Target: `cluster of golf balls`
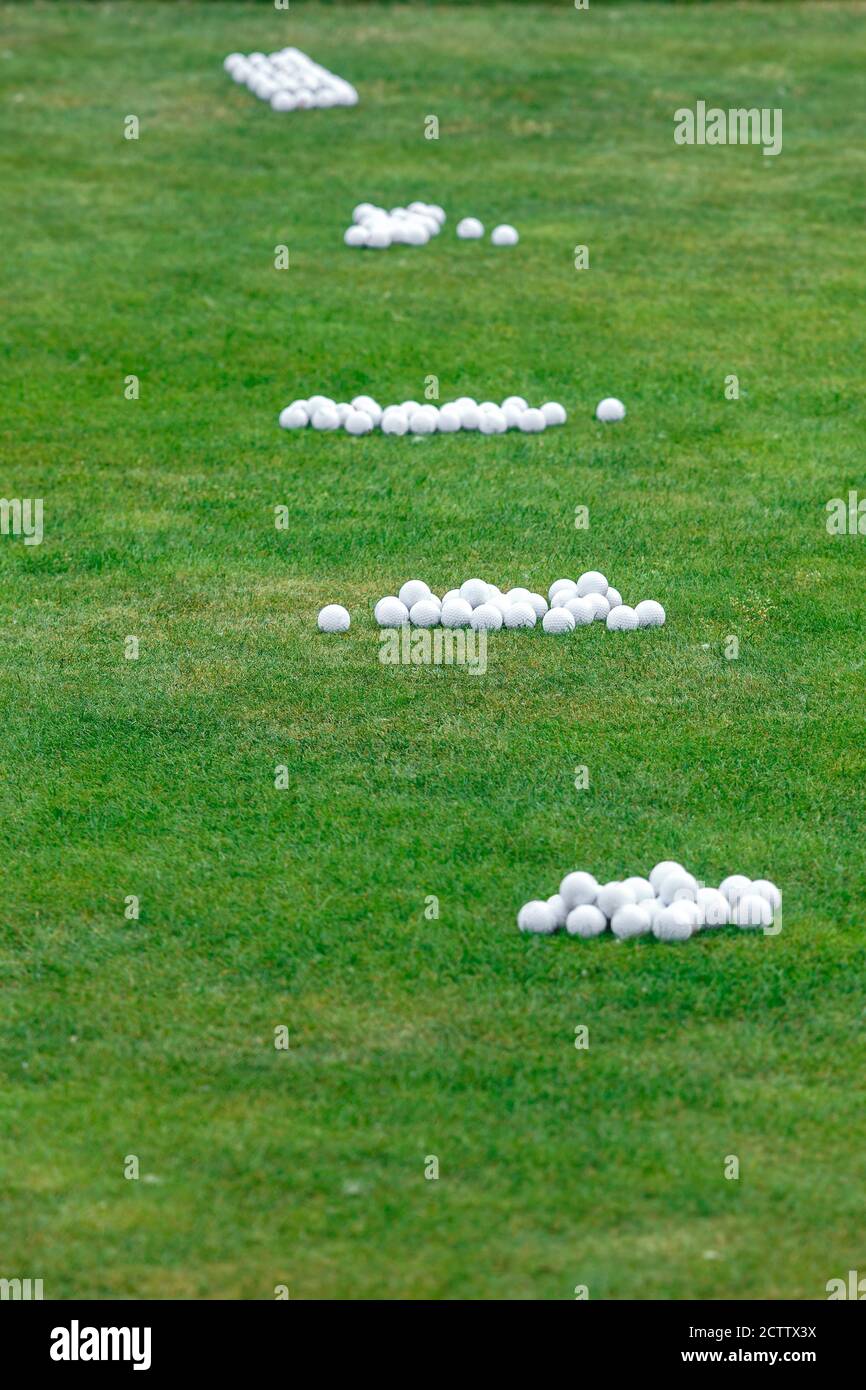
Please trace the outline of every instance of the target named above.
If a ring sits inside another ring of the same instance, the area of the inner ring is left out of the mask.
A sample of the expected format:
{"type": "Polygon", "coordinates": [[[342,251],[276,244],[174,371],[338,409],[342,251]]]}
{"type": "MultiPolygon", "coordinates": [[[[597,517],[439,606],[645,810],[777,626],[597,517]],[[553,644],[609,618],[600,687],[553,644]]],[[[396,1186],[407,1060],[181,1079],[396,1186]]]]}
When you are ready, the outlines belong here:
{"type": "Polygon", "coordinates": [[[239,84],[244,85],[259,98],[269,102],[273,110],[281,112],[318,107],[353,106],[358,103],[358,94],[354,86],[315,62],[297,48],[287,47],[267,55],[259,52],[249,54],[231,53],[224,61],[224,70],[239,84]]]}
{"type": "Polygon", "coordinates": [[[664,625],[665,610],[653,600],[645,600],[633,609],[622,604],[621,596],[599,571],[587,571],[577,580],[559,579],[550,587],[548,598],[522,587],[516,587],[504,592],[496,585],[477,578],[468,579],[439,598],[423,580],[411,579],[404,583],[397,594],[383,597],[375,604],[374,615],[379,627],[392,628],[408,624],[418,627],[469,627],[478,630],[533,628],[540,619],[544,633],[558,635],[603,619],[610,631],[664,625]]]}
{"type": "MultiPolygon", "coordinates": [[[[496,246],[512,246],[517,244],[519,240],[519,235],[516,229],[510,224],[501,224],[493,228],[490,239],[492,244],[496,246]]],[[[456,232],[459,239],[481,239],[484,235],[485,228],[479,219],[472,217],[465,217],[457,225],[456,232]]]]}
{"type": "Polygon", "coordinates": [[[634,877],[600,884],[592,874],[581,870],[570,873],[561,881],[558,892],[546,900],[531,900],[520,909],[517,920],[520,931],[547,935],[563,929],[570,935],[588,939],[610,930],[620,940],[651,934],[663,942],[685,941],[698,931],[732,925],[744,928],[768,928],[782,904],[779,889],[767,879],[752,880],[738,873],[725,878],[717,888],[703,886],[676,861],[662,861],[654,867],[648,878],[634,877]]]}
{"type": "Polygon", "coordinates": [[[445,211],[438,205],[415,201],[405,208],[396,206],[389,211],[369,203],[358,204],[353,211],[351,224],[344,234],[345,245],[357,248],[384,249],[396,244],[417,246],[425,244],[440,231],[446,219],[445,211]]]}
{"type": "Polygon", "coordinates": [[[539,408],[530,407],[523,397],[509,396],[500,405],[490,401],[478,403],[472,398],[465,397],[437,406],[410,400],[384,407],[368,396],[358,396],[348,403],[338,403],[327,397],[319,395],[306,399],[295,400],[279,414],[279,425],[285,429],[303,428],[309,424],[318,430],[336,430],[341,428],[353,435],[364,435],[377,428],[390,435],[449,433],[465,430],[489,435],[505,433],[509,428],[528,433],[541,432],[549,426],[563,425],[566,420],[566,410],[557,402],[547,402],[539,408]]]}

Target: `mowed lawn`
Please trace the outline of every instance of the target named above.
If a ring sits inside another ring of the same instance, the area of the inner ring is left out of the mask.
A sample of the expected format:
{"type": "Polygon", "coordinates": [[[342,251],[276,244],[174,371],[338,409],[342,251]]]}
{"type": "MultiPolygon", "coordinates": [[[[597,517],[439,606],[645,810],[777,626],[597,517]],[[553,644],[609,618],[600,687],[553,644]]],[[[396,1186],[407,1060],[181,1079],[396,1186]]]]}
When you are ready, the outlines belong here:
{"type": "Polygon", "coordinates": [[[825,505],[864,481],[863,4],[601,5],[581,13],[569,4],[433,7],[206,4],[5,5],[0,8],[0,116],[3,146],[2,496],[44,499],[44,543],[0,535],[0,675],[3,683],[0,1277],[43,1277],[46,1297],[251,1298],[423,1298],[570,1299],[582,1284],[593,1298],[825,1297],[826,1280],[864,1266],[866,963],[863,914],[865,537],[828,535],[825,505]],[[656,596],[669,612],[661,632],[493,635],[484,678],[458,668],[380,666],[371,604],[414,575],[441,592],[472,575],[537,589],[600,568],[630,601],[656,596]],[[733,871],[775,879],[786,900],[779,936],[723,930],[678,946],[520,937],[516,909],[580,866],[606,880],[644,872],[668,857],[712,884],[733,871]],[[452,397],[561,399],[570,422],[541,436],[365,438],[279,432],[277,411],[298,395],[420,397],[429,374],[452,397]],[[222,73],[225,54],[294,44],[359,86],[358,108],[277,116],[222,73]],[[673,111],[696,103],[784,109],[784,152],[675,146],[673,111]],[[446,207],[446,230],[426,247],[360,254],[341,242],[354,203],[404,204],[418,197],[446,207]],[[521,229],[516,250],[456,241],[455,221],[468,214],[521,229]],[[346,637],[317,634],[316,610],[336,600],[353,611],[346,637]],[[593,407],[609,393],[627,402],[622,426],[599,426],[593,407]],[[589,246],[590,269],[574,269],[574,246],[589,246]],[[127,115],[140,118],[139,141],[122,138],[127,115]]]}

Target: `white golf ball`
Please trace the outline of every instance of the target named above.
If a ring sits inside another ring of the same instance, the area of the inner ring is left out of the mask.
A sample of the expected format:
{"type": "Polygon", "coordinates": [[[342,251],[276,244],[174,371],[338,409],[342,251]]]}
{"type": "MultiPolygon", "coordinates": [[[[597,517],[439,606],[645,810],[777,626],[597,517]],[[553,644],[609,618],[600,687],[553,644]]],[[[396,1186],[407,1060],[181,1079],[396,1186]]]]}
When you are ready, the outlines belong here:
{"type": "Polygon", "coordinates": [[[431,597],[418,600],[411,608],[409,613],[410,621],[416,627],[429,628],[440,625],[440,604],[431,597]]]}
{"type": "Polygon", "coordinates": [[[568,909],[560,894],[555,894],[547,899],[547,904],[553,914],[557,929],[565,926],[566,920],[568,913],[568,909]]]}
{"type": "Polygon", "coordinates": [[[618,909],[628,904],[633,904],[637,901],[633,890],[620,881],[611,881],[599,887],[596,897],[596,904],[609,920],[618,909]]]}
{"type": "Polygon", "coordinates": [[[518,586],[508,590],[506,596],[513,603],[531,603],[532,595],[530,591],[523,587],[518,586]]]}
{"type": "Polygon", "coordinates": [[[517,244],[519,240],[519,236],[517,230],[512,226],[508,224],[501,224],[494,228],[491,234],[491,241],[494,246],[512,246],[517,244]]]}
{"type": "Polygon", "coordinates": [[[439,409],[438,427],[440,432],[447,433],[456,432],[461,429],[461,412],[452,404],[445,404],[439,409]]]}
{"type": "Polygon", "coordinates": [[[669,905],[675,901],[682,900],[696,901],[698,889],[698,884],[694,877],[684,870],[674,870],[667,874],[661,883],[659,890],[659,896],[665,905],[669,905]]]}
{"type": "Polygon", "coordinates": [[[552,603],[555,596],[563,591],[568,590],[568,597],[576,596],[577,590],[577,586],[574,580],[568,579],[559,579],[550,585],[548,592],[548,599],[552,603]]]}
{"type": "Polygon", "coordinates": [[[320,611],[317,620],[319,629],[324,632],[343,632],[348,630],[350,626],[350,614],[343,606],[335,604],[324,606],[320,611]]]}
{"type": "Polygon", "coordinates": [[[600,571],[587,571],[580,576],[577,582],[577,596],[585,597],[593,593],[606,595],[609,586],[607,579],[600,571]]]}
{"type": "Polygon", "coordinates": [[[473,629],[499,630],[503,625],[503,615],[500,609],[491,603],[483,603],[472,610],[470,622],[473,629]]]}
{"type": "Polygon", "coordinates": [[[641,903],[654,897],[654,890],[649,880],[638,876],[632,876],[623,881],[624,886],[630,888],[634,895],[637,902],[641,903]]]}
{"type": "Polygon", "coordinates": [[[546,420],[541,410],[533,408],[528,408],[519,415],[518,427],[522,432],[531,433],[542,432],[546,427],[546,420]]]}
{"type": "Polygon", "coordinates": [[[399,599],[410,611],[414,604],[423,599],[428,599],[432,597],[430,587],[423,581],[413,579],[405,582],[399,590],[399,599]]]}
{"type": "Polygon", "coordinates": [[[779,890],[771,881],[763,879],[757,879],[752,882],[751,887],[751,893],[760,895],[765,898],[770,904],[773,909],[780,909],[782,898],[779,890]]]}
{"type": "Polygon", "coordinates": [[[518,928],[523,932],[542,934],[549,934],[556,930],[556,921],[553,912],[546,902],[541,900],[534,900],[525,904],[520,910],[517,918],[518,928]]]}
{"type": "Polygon", "coordinates": [[[470,626],[473,609],[471,605],[465,600],[459,597],[447,597],[443,600],[440,619],[442,627],[455,628],[470,626]]]}
{"type": "Polygon", "coordinates": [[[744,876],[735,874],[725,878],[719,886],[719,890],[727,899],[733,907],[741,897],[751,891],[751,880],[744,876]]]}
{"type": "Polygon", "coordinates": [[[476,239],[482,237],[484,233],[484,228],[482,223],[478,219],[471,217],[461,219],[457,226],[456,230],[458,238],[465,239],[476,239]]]}
{"type": "Polygon", "coordinates": [[[665,877],[674,871],[685,872],[684,867],[676,861],[661,861],[654,866],[649,875],[649,880],[656,894],[658,895],[661,885],[665,877]]]}
{"type": "Polygon", "coordinates": [[[732,921],[737,925],[744,928],[751,927],[765,927],[771,925],[773,920],[773,908],[767,899],[759,894],[751,893],[744,893],[739,899],[733,908],[732,915],[732,921]]]}
{"type": "Polygon", "coordinates": [[[308,413],[311,419],[318,409],[325,407],[335,407],[335,401],[322,395],[314,395],[308,399],[306,404],[308,413]]]}
{"type": "Polygon", "coordinates": [[[611,586],[608,586],[604,596],[607,598],[610,609],[622,606],[623,602],[620,592],[611,586]]]}
{"type": "Polygon", "coordinates": [[[550,608],[543,616],[542,625],[544,632],[553,635],[561,635],[573,631],[575,624],[574,616],[566,609],[562,607],[550,608]]]}
{"type": "Polygon", "coordinates": [[[605,398],[597,405],[596,416],[599,421],[607,423],[620,421],[625,417],[626,411],[622,402],[615,398],[605,398]]]}
{"type": "Polygon", "coordinates": [[[438,424],[438,415],[431,416],[425,407],[421,407],[409,417],[409,432],[416,435],[429,435],[436,432],[438,424]]]}
{"type": "Polygon", "coordinates": [[[577,906],[595,903],[599,887],[597,881],[593,875],[584,871],[576,871],[567,875],[562,881],[559,888],[559,892],[569,909],[577,906]]]}
{"type": "Polygon", "coordinates": [[[368,396],[360,395],[354,398],[351,402],[352,407],[358,411],[362,411],[369,415],[375,427],[379,424],[381,420],[383,412],[377,402],[368,396]]]}
{"type": "Polygon", "coordinates": [[[717,889],[706,887],[698,889],[696,901],[702,913],[704,925],[709,928],[726,925],[730,920],[730,905],[726,897],[717,889]]]}
{"type": "Polygon", "coordinates": [[[311,422],[314,429],[319,430],[334,430],[340,427],[340,419],[335,406],[323,406],[318,409],[313,416],[311,422]]]}
{"type": "Polygon", "coordinates": [[[531,604],[518,601],[514,603],[509,603],[504,614],[504,626],[509,629],[530,628],[536,626],[537,618],[535,610],[531,604]]]}
{"type": "Polygon", "coordinates": [[[660,626],[664,625],[666,616],[665,611],[661,604],[653,600],[642,600],[636,606],[635,610],[640,628],[660,626]]]}
{"type": "Polygon", "coordinates": [[[355,223],[361,223],[364,219],[375,211],[374,206],[369,203],[359,203],[354,209],[352,215],[352,221],[355,223]]]}
{"type": "Polygon", "coordinates": [[[584,598],[574,596],[565,600],[563,606],[571,613],[575,620],[575,625],[590,625],[593,621],[595,616],[593,606],[584,598]]]}
{"type": "Polygon", "coordinates": [[[566,920],[566,930],[569,935],[575,935],[585,939],[594,938],[606,930],[607,920],[603,913],[595,906],[590,904],[583,904],[575,907],[569,911],[566,920]]]}
{"type": "Polygon", "coordinates": [[[463,582],[460,587],[460,596],[474,608],[487,602],[490,586],[478,578],[474,578],[463,582]]]}
{"type": "Polygon", "coordinates": [[[625,904],[614,912],[611,922],[611,928],[615,936],[622,940],[631,938],[649,933],[652,928],[652,919],[650,913],[640,904],[625,904]]]}
{"type": "Polygon", "coordinates": [[[304,428],[308,423],[309,419],[307,411],[301,405],[286,407],[279,415],[279,424],[281,428],[287,429],[304,428]]]}
{"type": "Polygon", "coordinates": [[[404,411],[398,407],[390,407],[382,414],[381,427],[383,433],[402,436],[406,434],[409,427],[409,421],[404,411]]]}
{"type": "Polygon", "coordinates": [[[590,604],[594,611],[594,620],[599,621],[606,621],[609,611],[609,605],[606,595],[598,593],[591,593],[586,595],[585,601],[590,604]]]}
{"type": "Polygon", "coordinates": [[[542,413],[548,426],[556,426],[563,425],[566,421],[567,417],[565,409],[558,403],[554,402],[546,402],[541,407],[542,413]]]}
{"type": "Polygon", "coordinates": [[[348,434],[359,436],[370,432],[373,428],[373,422],[370,416],[366,412],[353,410],[347,417],[344,423],[344,428],[348,434]]]}
{"type": "Polygon", "coordinates": [[[624,604],[616,608],[611,609],[606,618],[607,629],[612,631],[625,630],[635,630],[639,625],[638,616],[634,609],[624,604]]]}
{"type": "Polygon", "coordinates": [[[504,413],[496,407],[496,412],[490,411],[480,411],[479,430],[482,434],[488,435],[499,434],[506,432],[507,424],[504,413]]]}
{"type": "Polygon", "coordinates": [[[675,904],[664,907],[656,914],[652,929],[655,937],[659,940],[667,942],[675,942],[687,940],[691,937],[693,930],[692,916],[686,904],[675,904]]]}
{"type": "Polygon", "coordinates": [[[379,600],[375,606],[374,613],[375,619],[379,626],[385,628],[392,628],[401,626],[409,622],[409,611],[406,606],[397,596],[386,596],[379,600]]]}
{"type": "Polygon", "coordinates": [[[279,89],[270,97],[270,105],[273,110],[279,112],[286,112],[296,109],[297,103],[296,96],[290,92],[279,89]]]}
{"type": "Polygon", "coordinates": [[[441,206],[429,203],[428,208],[429,213],[434,217],[435,217],[441,227],[446,222],[446,214],[444,210],[441,206]]]}
{"type": "Polygon", "coordinates": [[[460,414],[461,429],[474,430],[479,429],[481,418],[481,413],[478,408],[472,401],[461,406],[457,404],[460,414]]]}
{"type": "Polygon", "coordinates": [[[544,614],[548,611],[548,604],[545,598],[541,595],[533,592],[530,596],[529,601],[536,613],[537,617],[543,618],[544,614]]]}
{"type": "Polygon", "coordinates": [[[528,403],[525,399],[519,396],[509,396],[502,401],[502,408],[504,412],[507,408],[512,407],[521,412],[529,408],[528,403]]]}
{"type": "Polygon", "coordinates": [[[502,411],[503,417],[506,423],[506,429],[519,429],[523,411],[515,405],[502,406],[502,411]]]}

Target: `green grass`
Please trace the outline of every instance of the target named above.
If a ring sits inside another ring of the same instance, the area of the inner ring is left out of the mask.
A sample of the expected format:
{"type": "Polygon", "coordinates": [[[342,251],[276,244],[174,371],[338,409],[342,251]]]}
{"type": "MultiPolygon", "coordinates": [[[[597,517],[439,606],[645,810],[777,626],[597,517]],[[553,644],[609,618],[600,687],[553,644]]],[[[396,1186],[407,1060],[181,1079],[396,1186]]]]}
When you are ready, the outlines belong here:
{"type": "Polygon", "coordinates": [[[0,677],[3,697],[0,1275],[43,1277],[47,1297],[270,1297],[281,1282],[297,1297],[567,1298],[584,1282],[593,1298],[823,1297],[826,1280],[863,1264],[864,1106],[864,539],[826,534],[824,503],[863,483],[863,5],[590,6],[437,7],[64,4],[2,7],[0,98],[4,160],[2,495],[45,498],[45,543],[0,537],[0,677]],[[632,600],[653,594],[668,607],[667,628],[634,636],[503,634],[490,640],[490,671],[380,667],[370,603],[416,573],[440,591],[472,573],[532,587],[598,567],[632,600]],[[683,860],[709,882],[735,870],[775,878],[786,895],[779,937],[722,931],[682,947],[520,938],[515,910],[581,864],[608,878],[646,870],[663,856],[683,860]],[[276,412],[298,394],[419,396],[429,373],[454,395],[563,399],[570,424],[540,437],[353,439],[279,433],[276,412]],[[358,83],[360,107],[280,118],[226,80],[224,53],[292,42],[358,83]],[[673,110],[696,101],[784,108],[784,153],[674,146],[673,110]],[[349,209],[363,197],[391,206],[419,196],[448,208],[447,231],[427,247],[364,256],[341,245],[349,209]],[[515,252],[455,243],[454,220],[468,213],[521,228],[515,252]],[[317,608],[337,599],[354,612],[351,634],[328,640],[314,630],[317,608]],[[613,392],[629,405],[622,427],[596,425],[594,403],[613,392]],[[591,270],[574,271],[574,245],[590,246],[591,270]],[[274,245],[286,242],[292,269],[273,270],[274,245]],[[128,113],[140,116],[140,141],[121,138],[128,113]],[[141,400],[123,399],[127,374],[141,376],[141,400]],[[124,920],[126,895],[141,897],[140,921],[124,920]],[[422,138],[428,113],[442,122],[439,142],[422,138]],[[152,1181],[124,1181],[127,1154],[152,1181]],[[290,507],[290,531],[274,529],[275,505],[290,507]],[[722,1177],[727,1154],[739,1155],[740,1181],[722,1177]],[[740,401],[724,399],[726,374],[739,375],[740,401]],[[574,530],[576,505],[590,507],[590,531],[574,530]],[[439,1156],[440,1181],[424,1181],[427,1154],[439,1156]],[[572,1046],[579,1023],[590,1026],[590,1051],[572,1046]],[[291,1029],[288,1054],[272,1045],[279,1024],[291,1029]],[[289,790],[273,789],[279,763],[291,767],[289,790]],[[139,661],[123,658],[127,634],[140,638],[139,661]]]}

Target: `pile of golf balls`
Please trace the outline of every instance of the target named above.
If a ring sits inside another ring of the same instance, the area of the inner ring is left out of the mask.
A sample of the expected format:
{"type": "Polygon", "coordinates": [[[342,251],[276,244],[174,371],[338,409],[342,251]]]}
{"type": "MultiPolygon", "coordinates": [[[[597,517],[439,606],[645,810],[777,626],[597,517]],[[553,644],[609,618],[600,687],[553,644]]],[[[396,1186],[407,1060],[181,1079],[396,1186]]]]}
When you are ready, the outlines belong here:
{"type": "MultiPolygon", "coordinates": [[[[496,246],[512,246],[517,244],[519,240],[519,235],[516,229],[509,224],[500,224],[493,229],[490,239],[492,244],[496,246]]],[[[484,234],[484,226],[479,220],[473,217],[464,217],[457,225],[456,232],[459,239],[481,239],[484,234]]]]}
{"type": "Polygon", "coordinates": [[[285,429],[305,428],[308,424],[319,430],[336,430],[341,428],[353,435],[365,435],[377,428],[390,435],[449,433],[466,430],[488,435],[503,433],[512,428],[529,434],[540,432],[548,427],[565,424],[566,410],[557,402],[546,402],[539,408],[530,407],[524,397],[510,396],[499,405],[492,401],[476,402],[473,398],[463,397],[439,406],[410,400],[384,407],[368,396],[358,396],[348,403],[339,403],[325,396],[317,395],[307,399],[295,400],[281,411],[278,424],[285,429]]]}
{"type": "Polygon", "coordinates": [[[267,55],[257,52],[246,55],[232,52],[224,61],[224,70],[239,84],[244,85],[259,98],[270,103],[273,110],[281,112],[318,107],[353,106],[358,103],[358,91],[348,82],[315,62],[297,48],[287,47],[267,55]]]}
{"type": "Polygon", "coordinates": [[[369,203],[358,204],[353,211],[351,224],[344,234],[345,245],[358,248],[385,249],[392,245],[423,245],[438,234],[446,219],[445,211],[437,205],[416,201],[405,208],[396,206],[389,211],[369,203]]]}
{"type": "Polygon", "coordinates": [[[559,891],[547,899],[530,901],[521,908],[517,918],[520,931],[548,935],[563,929],[570,935],[586,939],[604,934],[609,929],[620,940],[651,934],[663,942],[685,941],[698,932],[733,924],[742,928],[769,928],[782,904],[778,888],[767,879],[752,880],[740,874],[730,875],[716,888],[703,886],[676,861],[662,861],[653,868],[648,878],[634,877],[600,884],[590,872],[570,872],[559,885],[559,891]]]}
{"type": "Polygon", "coordinates": [[[603,619],[609,630],[662,626],[665,620],[664,608],[653,600],[645,600],[634,609],[623,606],[620,594],[609,585],[605,577],[597,571],[587,571],[576,581],[559,579],[550,587],[548,598],[522,587],[515,587],[506,591],[479,578],[471,578],[439,598],[423,580],[407,579],[397,594],[384,596],[375,604],[374,615],[379,627],[390,628],[408,624],[419,627],[471,627],[475,629],[533,628],[540,619],[544,633],[558,635],[603,619]]]}

